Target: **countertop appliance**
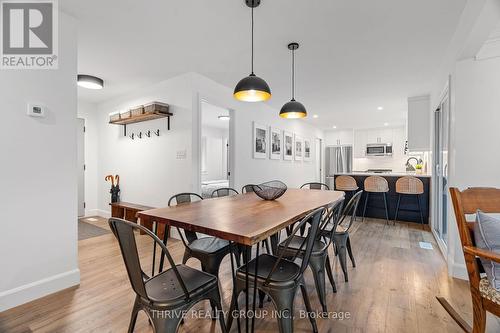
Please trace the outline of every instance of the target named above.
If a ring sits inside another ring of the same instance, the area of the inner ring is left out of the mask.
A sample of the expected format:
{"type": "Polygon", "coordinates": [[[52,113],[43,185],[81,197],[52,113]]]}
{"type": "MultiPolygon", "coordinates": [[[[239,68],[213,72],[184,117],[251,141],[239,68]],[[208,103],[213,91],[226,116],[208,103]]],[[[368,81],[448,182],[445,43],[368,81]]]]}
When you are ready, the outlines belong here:
{"type": "Polygon", "coordinates": [[[392,156],[393,151],[392,148],[392,143],[374,143],[370,144],[367,144],[366,149],[366,156],[392,156]]]}
{"type": "Polygon", "coordinates": [[[331,189],[335,189],[334,182],[334,175],[340,173],[348,173],[352,172],[353,158],[353,147],[349,145],[345,145],[341,146],[330,146],[326,147],[325,156],[325,167],[326,183],[331,189]]]}

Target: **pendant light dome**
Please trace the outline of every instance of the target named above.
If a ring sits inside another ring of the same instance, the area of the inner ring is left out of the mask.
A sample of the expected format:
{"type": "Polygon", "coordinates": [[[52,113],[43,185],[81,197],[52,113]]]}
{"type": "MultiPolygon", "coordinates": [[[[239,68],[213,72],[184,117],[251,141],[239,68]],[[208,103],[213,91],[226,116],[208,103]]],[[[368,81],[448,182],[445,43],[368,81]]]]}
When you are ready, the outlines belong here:
{"type": "Polygon", "coordinates": [[[256,102],[265,101],[271,98],[271,91],[267,83],[261,78],[254,74],[254,21],[253,10],[260,4],[260,0],[245,0],[247,6],[251,8],[251,74],[248,76],[240,80],[235,87],[233,95],[238,100],[248,102],[256,102]]]}
{"type": "Polygon", "coordinates": [[[299,44],[295,42],[288,44],[288,49],[291,50],[292,56],[292,76],[291,80],[292,82],[291,87],[292,93],[292,97],[290,101],[284,104],[279,113],[280,117],[285,118],[291,119],[296,118],[304,118],[308,115],[306,109],[303,104],[295,100],[294,96],[295,92],[295,79],[294,72],[295,68],[294,57],[294,52],[299,48],[299,44]]]}

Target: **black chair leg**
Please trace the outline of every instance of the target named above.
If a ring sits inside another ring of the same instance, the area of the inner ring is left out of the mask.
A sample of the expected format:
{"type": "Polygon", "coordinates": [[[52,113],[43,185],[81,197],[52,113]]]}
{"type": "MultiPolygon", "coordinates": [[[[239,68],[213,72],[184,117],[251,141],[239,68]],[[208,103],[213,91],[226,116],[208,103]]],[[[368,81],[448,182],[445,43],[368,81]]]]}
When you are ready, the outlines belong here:
{"type": "Polygon", "coordinates": [[[396,209],[395,213],[394,224],[394,226],[398,218],[398,214],[401,200],[402,195],[400,194],[399,193],[398,197],[396,209]]]}
{"type": "Polygon", "coordinates": [[[364,221],[367,205],[369,197],[369,192],[366,192],[366,196],[365,201],[363,212],[362,222],[364,221]]]}
{"type": "Polygon", "coordinates": [[[385,209],[386,217],[386,224],[389,224],[389,216],[388,212],[387,197],[386,192],[383,193],[385,209]]]}
{"type": "Polygon", "coordinates": [[[304,282],[300,284],[301,289],[301,293],[302,293],[306,309],[309,318],[313,329],[313,332],[316,333],[318,332],[318,330],[315,318],[313,314],[311,305],[309,299],[306,287],[305,286],[305,282],[304,282]]]}
{"type": "Polygon", "coordinates": [[[333,292],[336,293],[337,291],[335,281],[333,277],[333,275],[331,265],[329,258],[329,257],[327,254],[326,264],[325,264],[328,277],[330,282],[332,286],[333,292]]]}
{"type": "Polygon", "coordinates": [[[351,245],[349,236],[347,236],[346,246],[347,248],[348,254],[352,263],[353,267],[356,267],[355,261],[353,255],[351,245]]]}
{"type": "Polygon", "coordinates": [[[416,198],[417,196],[417,201],[420,215],[420,219],[422,226],[423,229],[424,223],[423,215],[421,207],[420,197],[417,193],[416,198]]]}
{"type": "Polygon", "coordinates": [[[128,333],[133,333],[135,326],[139,310],[140,310],[138,298],[137,296],[132,310],[131,318],[128,330],[128,333]]]}

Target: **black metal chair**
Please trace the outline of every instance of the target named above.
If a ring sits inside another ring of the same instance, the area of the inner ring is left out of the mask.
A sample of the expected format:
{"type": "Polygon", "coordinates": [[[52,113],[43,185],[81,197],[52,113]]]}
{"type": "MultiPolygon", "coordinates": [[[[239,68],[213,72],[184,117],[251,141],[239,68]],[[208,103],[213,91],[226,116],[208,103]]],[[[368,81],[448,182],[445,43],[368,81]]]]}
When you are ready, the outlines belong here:
{"type": "MultiPolygon", "coordinates": [[[[333,239],[333,234],[339,221],[342,211],[344,200],[340,201],[330,204],[325,211],[322,217],[318,235],[313,247],[312,253],[310,258],[309,265],[312,271],[318,296],[324,312],[327,312],[326,292],[325,281],[325,268],[334,292],[337,292],[328,254],[328,249],[333,239]],[[329,226],[329,231],[326,230],[329,226]]],[[[294,236],[286,250],[285,246],[287,241],[280,243],[278,253],[284,253],[285,257],[292,257],[297,256],[302,259],[305,254],[305,250],[299,250],[300,246],[304,243],[305,237],[301,236],[294,236]]]]}
{"type": "Polygon", "coordinates": [[[335,253],[338,256],[344,276],[345,282],[348,282],[347,264],[346,255],[346,249],[354,268],[356,266],[352,251],[349,235],[349,230],[356,219],[356,214],[363,191],[361,190],[355,193],[343,210],[341,218],[337,225],[330,224],[326,229],[325,237],[328,233],[330,227],[336,227],[335,231],[333,235],[333,241],[335,253]]]}
{"type": "Polygon", "coordinates": [[[216,306],[221,327],[223,332],[227,332],[222,311],[221,300],[217,277],[211,274],[200,271],[185,265],[176,265],[167,248],[157,236],[145,227],[118,218],[110,218],[108,222],[113,233],[118,241],[132,288],[136,295],[132,311],[128,332],[133,333],[139,310],[144,310],[149,318],[155,332],[176,332],[183,317],[183,313],[202,300],[208,300],[216,306]],[[142,269],[137,247],[134,230],[140,230],[149,236],[159,245],[166,257],[171,267],[166,270],[151,277],[147,276],[142,269]]]}
{"type": "Polygon", "coordinates": [[[228,322],[228,330],[230,329],[233,318],[232,314],[237,305],[239,294],[246,289],[246,285],[253,286],[256,280],[257,289],[264,292],[269,295],[278,312],[277,316],[279,331],[281,333],[288,333],[293,332],[293,307],[295,295],[298,288],[300,286],[308,315],[314,332],[318,332],[315,318],[312,314],[311,306],[308,296],[303,274],[309,263],[313,250],[314,244],[318,235],[319,227],[325,208],[319,208],[306,216],[294,228],[284,245],[285,250],[278,257],[270,254],[262,254],[253,259],[247,264],[237,269],[235,287],[231,303],[228,322]],[[308,235],[298,249],[297,254],[292,260],[285,259],[284,255],[300,228],[306,224],[310,224],[308,235]],[[300,266],[294,262],[299,253],[304,248],[304,254],[300,266]],[[245,280],[247,276],[249,281],[245,280]]]}
{"type": "MultiPolygon", "coordinates": [[[[196,232],[177,228],[178,232],[185,247],[185,250],[182,262],[184,264],[191,258],[196,258],[201,262],[202,270],[217,276],[219,271],[220,265],[224,257],[231,252],[231,246],[229,241],[210,236],[206,236],[199,238],[196,232]]],[[[168,202],[168,206],[172,206],[175,199],[176,204],[190,203],[194,200],[204,200],[201,196],[195,193],[180,193],[171,197],[168,202]]]]}
{"type": "Polygon", "coordinates": [[[217,197],[221,197],[235,195],[239,194],[238,191],[232,188],[221,188],[214,190],[211,195],[212,198],[217,197]]]}
{"type": "Polygon", "coordinates": [[[300,188],[306,188],[306,187],[310,189],[325,190],[330,190],[329,186],[326,184],[318,182],[311,182],[303,184],[300,188]]]}
{"type": "Polygon", "coordinates": [[[243,186],[241,190],[241,193],[245,193],[254,192],[254,187],[260,188],[259,185],[250,184],[246,184],[248,185],[243,186]]]}

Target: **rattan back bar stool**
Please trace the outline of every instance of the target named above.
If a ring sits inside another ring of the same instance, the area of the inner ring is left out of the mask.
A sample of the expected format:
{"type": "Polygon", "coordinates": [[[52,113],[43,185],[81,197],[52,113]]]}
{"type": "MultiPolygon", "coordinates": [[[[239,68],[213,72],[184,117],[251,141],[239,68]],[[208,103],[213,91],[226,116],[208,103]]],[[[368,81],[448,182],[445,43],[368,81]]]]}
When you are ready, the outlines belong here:
{"type": "Polygon", "coordinates": [[[370,195],[370,193],[374,194],[376,193],[380,193],[383,195],[386,217],[386,222],[389,223],[389,214],[387,202],[387,192],[389,192],[389,188],[388,183],[386,179],[380,176],[370,176],[365,179],[364,184],[364,190],[366,194],[365,202],[363,212],[363,219],[364,221],[367,206],[370,195]]]}
{"type": "Polygon", "coordinates": [[[419,179],[415,177],[411,176],[405,176],[399,178],[396,182],[396,193],[398,193],[398,198],[394,221],[394,225],[397,220],[401,201],[402,197],[407,196],[415,196],[418,206],[418,210],[420,214],[420,221],[423,227],[424,222],[420,199],[420,195],[424,193],[424,186],[423,182],[419,179]]]}

